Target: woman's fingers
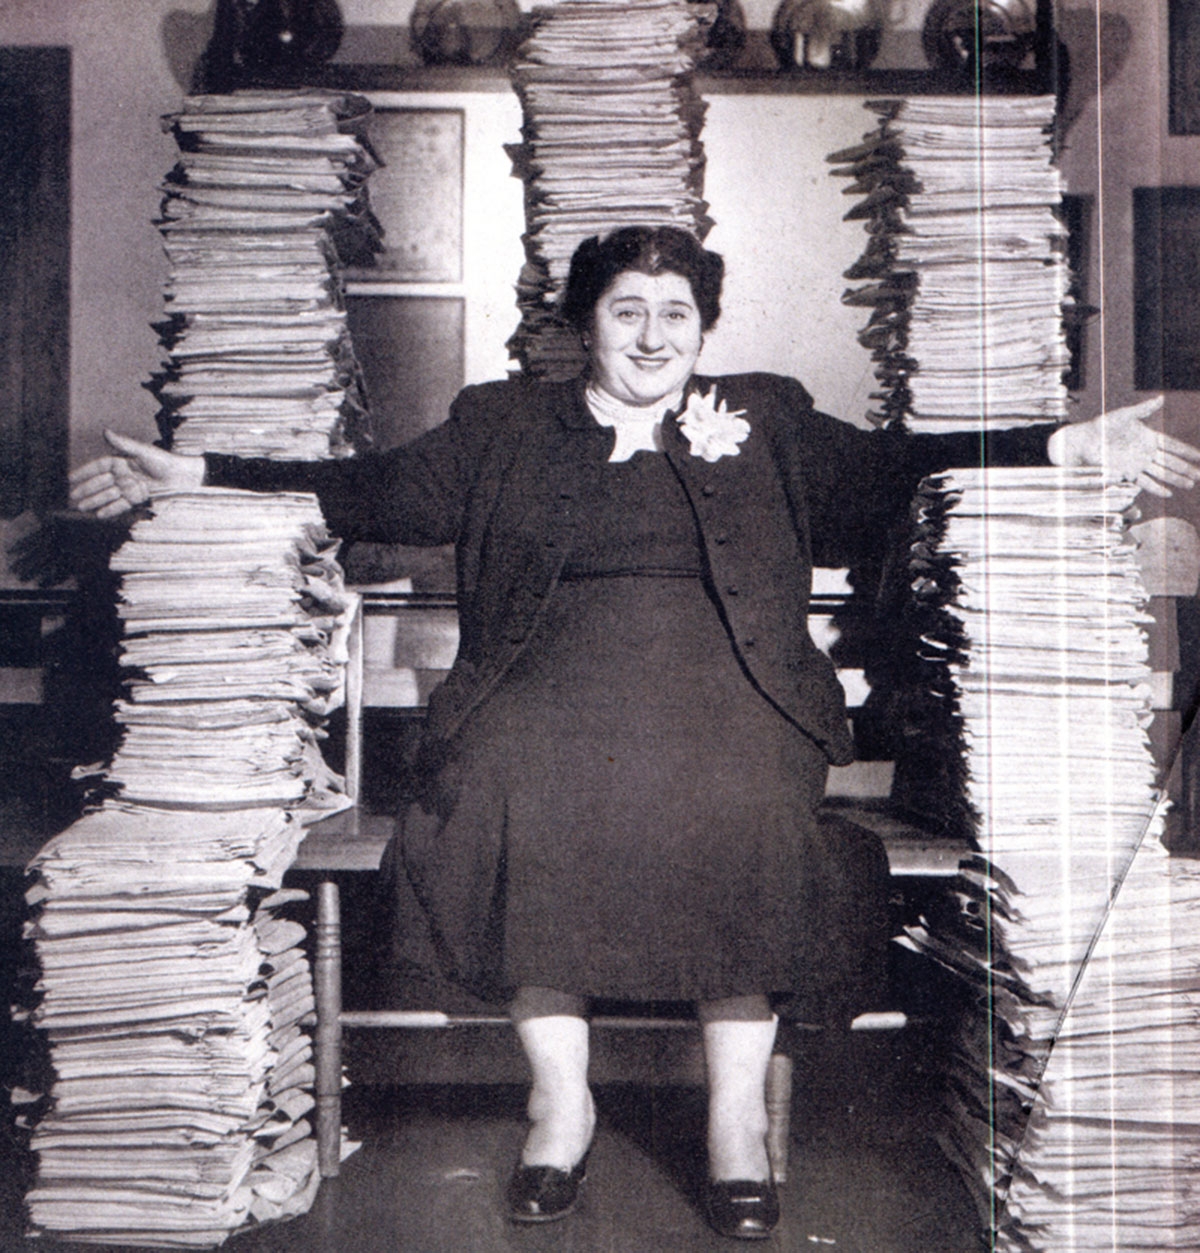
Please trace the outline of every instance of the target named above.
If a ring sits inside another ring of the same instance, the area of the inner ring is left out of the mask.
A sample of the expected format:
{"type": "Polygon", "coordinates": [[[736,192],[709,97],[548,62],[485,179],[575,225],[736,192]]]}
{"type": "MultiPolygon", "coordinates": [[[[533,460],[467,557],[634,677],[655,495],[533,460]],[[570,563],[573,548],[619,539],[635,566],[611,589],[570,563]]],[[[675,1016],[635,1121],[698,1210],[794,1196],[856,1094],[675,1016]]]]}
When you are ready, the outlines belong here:
{"type": "Polygon", "coordinates": [[[1156,396],[1136,404],[1110,411],[1097,419],[1102,445],[1099,460],[1114,477],[1132,483],[1151,494],[1162,497],[1171,496],[1173,488],[1190,489],[1200,482],[1200,449],[1191,443],[1147,426],[1146,420],[1162,409],[1164,397],[1156,396]]]}
{"type": "Polygon", "coordinates": [[[97,483],[84,493],[73,489],[70,497],[72,505],[83,512],[93,512],[105,505],[124,498],[121,489],[111,480],[106,483],[97,483]]]}
{"type": "Polygon", "coordinates": [[[68,481],[70,485],[80,484],[91,478],[111,474],[114,458],[110,456],[103,456],[84,463],[69,472],[68,481]]]}
{"type": "Polygon", "coordinates": [[[1153,464],[1156,469],[1160,469],[1165,473],[1170,473],[1179,477],[1178,486],[1192,486],[1200,479],[1200,463],[1160,447],[1153,464]]]}
{"type": "Polygon", "coordinates": [[[148,491],[129,484],[123,485],[110,477],[107,482],[93,479],[86,485],[72,488],[69,499],[72,507],[81,512],[93,514],[100,517],[110,517],[128,510],[148,497],[148,491]]]}
{"type": "Polygon", "coordinates": [[[117,474],[124,472],[124,467],[116,465],[120,458],[104,457],[93,460],[77,468],[69,474],[69,498],[72,505],[77,508],[87,508],[86,502],[96,495],[117,485],[117,474]]]}
{"type": "Polygon", "coordinates": [[[120,495],[120,489],[112,472],[107,470],[102,474],[97,474],[77,481],[70,486],[69,499],[72,507],[87,512],[120,495]]]}
{"type": "MultiPolygon", "coordinates": [[[[78,510],[104,518],[115,517],[149,498],[148,478],[137,463],[124,456],[107,455],[90,461],[72,471],[69,476],[69,499],[72,506],[78,510]]],[[[121,440],[125,443],[136,445],[137,441],[121,440]]]]}
{"type": "Polygon", "coordinates": [[[1196,480],[1194,476],[1177,472],[1166,467],[1156,464],[1144,472],[1164,483],[1182,489],[1189,489],[1195,485],[1196,480]]]}
{"type": "Polygon", "coordinates": [[[1136,486],[1150,494],[1163,498],[1169,498],[1173,493],[1169,488],[1161,484],[1147,473],[1139,474],[1133,481],[1136,486]]]}
{"type": "Polygon", "coordinates": [[[1200,482],[1200,459],[1189,453],[1181,453],[1170,450],[1154,432],[1146,431],[1150,439],[1149,446],[1143,451],[1128,458],[1128,463],[1122,467],[1125,476],[1140,482],[1143,476],[1148,476],[1165,485],[1182,489],[1190,489],[1200,482]]]}
{"type": "Polygon", "coordinates": [[[97,518],[105,520],[118,517],[128,512],[132,505],[125,497],[120,498],[93,511],[97,518]]]}
{"type": "Polygon", "coordinates": [[[1159,444],[1161,449],[1170,454],[1184,459],[1200,467],[1200,448],[1186,441],[1165,433],[1159,433],[1159,444]]]}
{"type": "Polygon", "coordinates": [[[1137,485],[1153,494],[1161,496],[1172,496],[1172,488],[1187,489],[1194,485],[1190,480],[1158,469],[1146,469],[1131,480],[1137,485]]]}

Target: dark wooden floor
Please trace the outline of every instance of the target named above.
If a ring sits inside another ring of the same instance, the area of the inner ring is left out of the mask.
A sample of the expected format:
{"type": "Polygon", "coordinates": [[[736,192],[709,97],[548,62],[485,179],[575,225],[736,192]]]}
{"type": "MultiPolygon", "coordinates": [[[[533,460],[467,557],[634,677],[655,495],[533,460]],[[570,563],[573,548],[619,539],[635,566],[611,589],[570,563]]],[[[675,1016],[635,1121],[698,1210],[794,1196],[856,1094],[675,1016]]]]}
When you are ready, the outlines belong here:
{"type": "MultiPolygon", "coordinates": [[[[502,1190],[523,1138],[523,1090],[518,1086],[389,1088],[358,1084],[347,1093],[345,1120],[353,1139],[361,1142],[337,1179],[324,1182],[312,1212],[297,1220],[236,1235],[226,1246],[230,1253],[508,1253],[679,1253],[740,1247],[709,1232],[696,1200],[704,1172],[702,1099],[699,1090],[611,1085],[598,1088],[599,1126],[579,1209],[564,1221],[544,1227],[516,1227],[504,1217],[502,1190]]],[[[812,1253],[975,1253],[983,1247],[971,1202],[934,1143],[918,1037],[835,1043],[798,1072],[791,1176],[782,1189],[784,1216],[773,1240],[756,1247],[812,1253]]],[[[31,1253],[64,1253],[86,1247],[22,1236],[21,1169],[4,1169],[0,1175],[0,1249],[31,1253]]]]}

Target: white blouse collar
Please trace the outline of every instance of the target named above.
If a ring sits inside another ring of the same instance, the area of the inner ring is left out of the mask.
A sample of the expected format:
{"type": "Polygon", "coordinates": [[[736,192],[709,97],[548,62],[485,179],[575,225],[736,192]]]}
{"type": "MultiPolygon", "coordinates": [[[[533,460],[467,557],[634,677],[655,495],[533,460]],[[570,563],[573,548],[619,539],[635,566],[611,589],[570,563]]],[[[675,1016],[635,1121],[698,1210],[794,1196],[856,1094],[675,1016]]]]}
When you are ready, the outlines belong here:
{"type": "Polygon", "coordinates": [[[682,403],[683,389],[649,406],[632,406],[612,396],[598,387],[594,382],[588,382],[585,392],[585,400],[592,415],[599,425],[614,428],[616,438],[614,447],[609,459],[610,463],[627,461],[638,451],[661,452],[663,448],[661,433],[662,421],[667,413],[682,403]]]}

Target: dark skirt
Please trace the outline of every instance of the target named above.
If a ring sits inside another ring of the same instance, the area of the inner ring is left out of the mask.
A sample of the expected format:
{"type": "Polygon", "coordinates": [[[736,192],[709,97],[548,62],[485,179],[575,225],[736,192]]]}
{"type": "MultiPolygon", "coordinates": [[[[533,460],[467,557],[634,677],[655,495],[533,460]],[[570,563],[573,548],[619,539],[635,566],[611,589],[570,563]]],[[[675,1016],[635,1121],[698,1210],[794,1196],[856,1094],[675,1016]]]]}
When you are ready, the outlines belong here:
{"type": "Polygon", "coordinates": [[[822,751],[758,692],[736,657],[717,607],[700,577],[632,575],[565,580],[553,593],[540,627],[502,683],[459,733],[422,800],[406,812],[394,867],[402,953],[419,965],[432,965],[485,1000],[504,1000],[519,985],[538,985],[589,996],[623,1000],[688,1001],[764,992],[788,999],[792,1013],[808,1020],[836,1020],[862,1002],[864,980],[878,972],[885,921],[886,859],[874,836],[818,815],[827,769],[822,751]]]}

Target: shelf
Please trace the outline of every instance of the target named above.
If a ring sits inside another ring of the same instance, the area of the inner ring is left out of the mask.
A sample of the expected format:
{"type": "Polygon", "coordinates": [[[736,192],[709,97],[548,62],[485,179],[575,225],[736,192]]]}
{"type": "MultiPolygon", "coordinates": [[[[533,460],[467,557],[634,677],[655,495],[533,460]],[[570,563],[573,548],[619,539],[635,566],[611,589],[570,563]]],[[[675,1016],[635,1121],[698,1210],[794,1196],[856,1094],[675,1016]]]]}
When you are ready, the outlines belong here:
{"type": "Polygon", "coordinates": [[[862,95],[877,98],[922,95],[1020,95],[1045,94],[1053,90],[1048,75],[1038,70],[1011,71],[978,84],[957,74],[933,70],[914,70],[820,71],[804,68],[770,71],[732,69],[719,72],[697,72],[694,85],[701,94],[862,95]]]}
{"type": "MultiPolygon", "coordinates": [[[[908,69],[852,71],[803,69],[767,70],[754,68],[696,72],[694,82],[700,94],[861,95],[880,97],[940,94],[977,95],[1044,94],[1053,90],[1053,76],[1039,69],[1012,71],[986,78],[980,85],[958,74],[934,70],[908,69]]],[[[314,85],[353,91],[442,92],[504,93],[512,89],[508,69],[497,66],[474,67],[369,64],[355,65],[334,63],[319,74],[314,85]]]]}
{"type": "Polygon", "coordinates": [[[357,92],[387,91],[408,92],[456,92],[503,93],[512,90],[508,68],[501,66],[429,66],[415,64],[357,64],[333,63],[311,76],[311,85],[357,92]]]}

